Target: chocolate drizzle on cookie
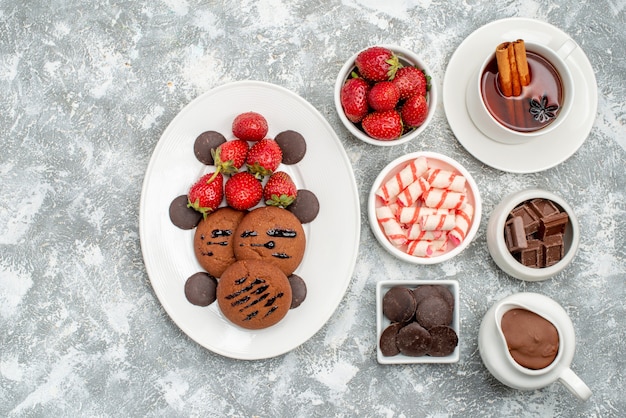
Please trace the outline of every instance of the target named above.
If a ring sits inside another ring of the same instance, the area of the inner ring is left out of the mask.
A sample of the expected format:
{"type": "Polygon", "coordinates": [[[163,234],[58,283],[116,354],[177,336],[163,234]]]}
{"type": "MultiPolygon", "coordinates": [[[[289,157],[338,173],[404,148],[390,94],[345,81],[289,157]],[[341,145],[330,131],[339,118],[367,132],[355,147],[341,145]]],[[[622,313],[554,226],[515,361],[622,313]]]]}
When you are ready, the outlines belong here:
{"type": "MultiPolygon", "coordinates": [[[[266,308],[271,308],[263,315],[266,317],[274,312],[278,308],[275,304],[276,300],[284,296],[284,292],[280,292],[272,297],[268,291],[269,286],[264,279],[257,277],[244,287],[236,291],[225,296],[226,300],[231,300],[230,306],[235,307],[246,304],[238,310],[241,313],[252,308],[261,302],[266,301],[262,306],[266,308]]],[[[243,321],[248,321],[259,315],[259,309],[247,313],[243,321]]],[[[248,280],[249,276],[244,276],[234,281],[238,285],[244,285],[248,280]]]]}

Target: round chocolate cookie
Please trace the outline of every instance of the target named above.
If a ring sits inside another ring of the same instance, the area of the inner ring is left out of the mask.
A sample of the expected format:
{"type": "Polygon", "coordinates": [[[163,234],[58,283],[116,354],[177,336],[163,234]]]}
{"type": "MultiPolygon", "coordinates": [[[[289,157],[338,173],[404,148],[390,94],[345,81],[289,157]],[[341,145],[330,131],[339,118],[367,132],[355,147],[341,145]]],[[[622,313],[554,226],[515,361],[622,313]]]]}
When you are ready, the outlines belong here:
{"type": "Polygon", "coordinates": [[[438,325],[449,325],[452,321],[452,309],[444,299],[438,296],[431,296],[422,300],[418,305],[416,311],[416,321],[425,328],[428,329],[438,325]]]}
{"type": "Polygon", "coordinates": [[[449,304],[452,309],[454,309],[454,297],[451,292],[447,287],[440,285],[420,285],[413,290],[418,306],[421,301],[430,296],[437,296],[443,298],[449,304]]]}
{"type": "Polygon", "coordinates": [[[292,273],[288,278],[292,291],[292,300],[290,308],[291,309],[297,308],[305,299],[307,294],[307,290],[305,281],[299,276],[292,273]]]}
{"type": "Polygon", "coordinates": [[[188,199],[187,195],[182,195],[175,198],[171,203],[169,209],[169,214],[171,222],[176,226],[182,229],[187,230],[195,228],[202,218],[202,214],[192,208],[188,207],[188,199]]]}
{"type": "Polygon", "coordinates": [[[431,345],[431,337],[429,332],[419,324],[415,322],[411,322],[399,330],[396,339],[396,343],[399,350],[402,354],[409,356],[423,356],[429,352],[431,345]]]}
{"type": "Polygon", "coordinates": [[[212,154],[212,150],[216,148],[223,143],[226,142],[226,138],[221,133],[214,131],[206,131],[199,135],[194,142],[194,154],[199,161],[207,165],[214,165],[214,160],[212,154]]]}
{"type": "Polygon", "coordinates": [[[207,306],[215,301],[216,297],[217,280],[209,274],[205,272],[198,272],[188,278],[185,283],[184,290],[187,300],[191,303],[198,306],[207,306]]]}
{"type": "Polygon", "coordinates": [[[384,356],[394,356],[400,353],[396,341],[397,335],[399,331],[405,324],[395,322],[397,323],[392,323],[384,329],[382,333],[379,341],[379,345],[381,352],[384,356]]]}
{"type": "Polygon", "coordinates": [[[277,266],[287,275],[292,274],[302,261],[306,244],[306,239],[304,231],[300,222],[295,215],[285,209],[272,206],[263,206],[252,210],[242,219],[237,228],[233,240],[234,254],[237,260],[255,259],[262,260],[277,266]]]}
{"type": "Polygon", "coordinates": [[[406,322],[410,320],[415,313],[417,305],[413,293],[410,289],[400,286],[394,286],[387,291],[383,297],[382,304],[382,309],[385,316],[392,322],[406,322]]]}
{"type": "Polygon", "coordinates": [[[298,189],[295,200],[286,208],[291,212],[304,224],[313,221],[317,216],[320,208],[318,199],[314,193],[305,189],[298,189]]]}
{"type": "Polygon", "coordinates": [[[197,259],[201,266],[209,273],[215,277],[220,277],[226,268],[236,260],[233,248],[234,234],[237,227],[247,212],[243,211],[238,211],[229,207],[221,207],[208,215],[205,219],[201,220],[197,227],[194,238],[194,251],[197,259]]]}
{"type": "Polygon", "coordinates": [[[291,130],[287,130],[276,135],[275,140],[281,149],[283,154],[282,163],[289,165],[295,164],[302,160],[302,159],[306,153],[306,142],[303,136],[298,132],[291,130]]]}
{"type": "Polygon", "coordinates": [[[221,311],[228,320],[235,324],[247,329],[260,329],[269,327],[277,323],[284,318],[290,308],[292,300],[292,292],[288,277],[277,267],[261,260],[238,260],[225,270],[218,283],[217,290],[217,300],[221,311]]]}
{"type": "Polygon", "coordinates": [[[428,353],[432,356],[439,357],[447,356],[453,353],[458,344],[458,336],[452,327],[442,325],[432,327],[429,331],[432,340],[430,350],[428,353]]]}

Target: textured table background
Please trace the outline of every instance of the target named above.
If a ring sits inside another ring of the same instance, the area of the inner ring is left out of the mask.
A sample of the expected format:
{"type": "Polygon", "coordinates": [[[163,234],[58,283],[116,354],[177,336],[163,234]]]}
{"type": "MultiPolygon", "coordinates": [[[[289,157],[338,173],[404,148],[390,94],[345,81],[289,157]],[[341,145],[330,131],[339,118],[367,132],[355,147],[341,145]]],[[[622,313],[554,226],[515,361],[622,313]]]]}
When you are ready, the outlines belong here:
{"type": "Polygon", "coordinates": [[[626,195],[626,1],[620,0],[589,2],[451,0],[447,2],[423,0],[263,1],[125,0],[0,0],[0,363],[0,416],[291,416],[564,416],[608,417],[625,415],[624,378],[625,361],[626,195]],[[308,342],[281,357],[255,362],[238,361],[216,355],[188,339],[169,319],[154,294],[142,260],[138,231],[138,209],[144,172],[160,135],[183,106],[205,91],[229,81],[248,79],[267,81],[294,90],[319,110],[336,130],[353,165],[361,201],[361,238],[359,255],[350,286],[334,317],[308,342]],[[357,142],[340,124],[331,98],[335,76],[346,58],[364,46],[391,42],[413,49],[426,58],[440,84],[451,55],[466,36],[489,21],[513,15],[547,21],[568,33],[584,49],[596,73],[599,95],[598,114],[590,136],[577,153],[560,166],[538,174],[511,175],[480,164],[455,140],[440,103],[431,128],[418,140],[401,147],[379,148],[357,142]],[[434,150],[460,160],[477,179],[484,201],[484,216],[476,239],[457,260],[429,267],[414,267],[389,257],[376,242],[366,221],[364,201],[377,171],[398,155],[417,150],[434,150]],[[503,386],[483,367],[477,347],[478,326],[485,312],[496,300],[519,291],[540,292],[560,302],[573,319],[578,343],[572,367],[594,392],[587,402],[579,402],[558,383],[537,391],[521,392],[503,386]],[[571,268],[545,283],[526,283],[511,278],[497,268],[486,251],[485,228],[490,211],[504,195],[529,185],[556,191],[572,204],[580,220],[583,234],[580,250],[571,268]],[[378,280],[406,278],[456,279],[461,287],[461,362],[452,365],[380,366],[375,360],[375,285],[378,280]]]}

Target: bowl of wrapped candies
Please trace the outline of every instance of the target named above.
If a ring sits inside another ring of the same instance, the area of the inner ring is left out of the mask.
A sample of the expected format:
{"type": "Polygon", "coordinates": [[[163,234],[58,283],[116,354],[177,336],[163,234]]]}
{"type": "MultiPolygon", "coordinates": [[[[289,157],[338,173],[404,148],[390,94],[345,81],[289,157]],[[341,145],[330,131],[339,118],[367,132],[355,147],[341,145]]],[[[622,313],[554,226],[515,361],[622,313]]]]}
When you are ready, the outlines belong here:
{"type": "Polygon", "coordinates": [[[435,152],[414,152],[400,157],[391,162],[379,173],[372,186],[368,201],[368,215],[370,226],[378,242],[391,254],[404,261],[415,264],[435,264],[449,260],[463,251],[475,237],[481,220],[482,206],[480,194],[477,185],[471,175],[463,166],[453,159],[435,152]]]}
{"type": "Polygon", "coordinates": [[[513,277],[527,281],[538,281],[547,279],[563,271],[575,257],[580,241],[580,232],[577,218],[571,206],[561,197],[547,190],[535,189],[527,189],[509,194],[495,207],[489,219],[487,229],[487,243],[489,252],[497,265],[506,273],[513,277]]]}

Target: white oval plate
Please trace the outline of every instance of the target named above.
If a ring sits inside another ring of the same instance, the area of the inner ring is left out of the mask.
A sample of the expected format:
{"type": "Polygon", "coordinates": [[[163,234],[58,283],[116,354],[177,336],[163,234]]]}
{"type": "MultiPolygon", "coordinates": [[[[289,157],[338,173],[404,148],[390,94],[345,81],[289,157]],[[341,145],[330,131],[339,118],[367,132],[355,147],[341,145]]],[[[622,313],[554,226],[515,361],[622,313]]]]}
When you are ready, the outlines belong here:
{"type": "Polygon", "coordinates": [[[499,43],[521,38],[530,42],[543,44],[556,49],[566,41],[574,42],[566,33],[548,23],[526,18],[508,18],[492,22],[476,30],[463,41],[452,55],[444,77],[443,90],[443,104],[448,121],[457,139],[475,158],[492,167],[504,171],[516,173],[530,173],[542,171],[554,167],[571,157],[585,141],[594,123],[597,110],[597,85],[592,66],[581,47],[577,47],[566,60],[574,79],[577,105],[572,108],[566,120],[555,130],[545,135],[521,144],[505,144],[488,138],[474,125],[467,111],[465,97],[467,85],[475,71],[487,55],[492,52],[499,43]]]}
{"type": "Polygon", "coordinates": [[[337,135],[318,111],[300,96],[282,87],[258,81],[241,81],[222,85],[203,94],[184,107],[165,130],[156,146],[146,171],[142,191],[139,220],[140,238],[144,262],[153,288],[164,309],[180,329],[199,344],[214,352],[227,357],[250,360],[274,357],[294,349],[312,337],[329,319],[345,294],[355,266],[360,234],[360,208],[356,183],[350,163],[337,135]],[[263,330],[251,331],[233,325],[223,316],[216,302],[207,307],[198,307],[188,302],[184,294],[184,285],[187,278],[202,269],[196,260],[193,250],[193,237],[195,230],[185,231],[174,226],[169,219],[169,205],[174,198],[187,192],[192,183],[203,174],[214,169],[199,162],[194,155],[193,148],[196,137],[206,130],[220,131],[229,140],[232,136],[231,124],[235,116],[246,111],[256,111],[264,115],[268,121],[270,138],[287,129],[298,131],[307,140],[307,152],[303,160],[293,166],[281,165],[279,169],[290,173],[299,189],[308,189],[315,193],[320,203],[320,210],[316,219],[304,226],[307,242],[304,258],[295,273],[306,281],[307,297],[298,308],[290,310],[282,322],[263,330]]]}

